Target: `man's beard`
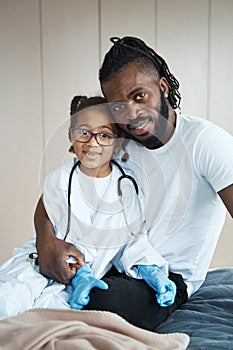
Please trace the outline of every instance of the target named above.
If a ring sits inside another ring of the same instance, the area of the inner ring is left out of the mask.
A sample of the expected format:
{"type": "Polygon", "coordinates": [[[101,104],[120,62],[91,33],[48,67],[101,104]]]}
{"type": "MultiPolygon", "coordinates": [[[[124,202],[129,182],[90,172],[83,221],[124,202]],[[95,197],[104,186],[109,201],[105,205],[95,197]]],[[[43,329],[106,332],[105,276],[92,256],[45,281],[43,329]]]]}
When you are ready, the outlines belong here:
{"type": "Polygon", "coordinates": [[[144,146],[149,149],[155,149],[162,146],[164,144],[163,139],[167,126],[169,115],[169,113],[168,106],[164,97],[164,95],[161,89],[160,90],[160,105],[161,103],[160,109],[158,113],[157,124],[155,128],[154,135],[150,135],[146,138],[145,139],[141,139],[136,137],[129,132],[125,130],[123,130],[123,137],[127,138],[128,139],[133,140],[143,145],[144,146]]]}

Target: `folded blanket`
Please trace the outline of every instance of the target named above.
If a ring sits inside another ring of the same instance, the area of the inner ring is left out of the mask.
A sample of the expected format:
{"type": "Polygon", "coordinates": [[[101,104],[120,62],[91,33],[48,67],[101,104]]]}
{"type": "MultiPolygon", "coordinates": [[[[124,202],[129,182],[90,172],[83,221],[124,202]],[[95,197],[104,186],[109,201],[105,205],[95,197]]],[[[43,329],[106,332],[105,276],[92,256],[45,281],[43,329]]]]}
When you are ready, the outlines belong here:
{"type": "Polygon", "coordinates": [[[38,309],[33,309],[21,315],[0,321],[0,348],[3,350],[39,350],[37,349],[49,350],[114,350],[183,350],[187,348],[189,342],[189,338],[186,334],[182,333],[159,334],[141,329],[130,324],[119,316],[113,313],[105,311],[89,311],[38,309]]]}

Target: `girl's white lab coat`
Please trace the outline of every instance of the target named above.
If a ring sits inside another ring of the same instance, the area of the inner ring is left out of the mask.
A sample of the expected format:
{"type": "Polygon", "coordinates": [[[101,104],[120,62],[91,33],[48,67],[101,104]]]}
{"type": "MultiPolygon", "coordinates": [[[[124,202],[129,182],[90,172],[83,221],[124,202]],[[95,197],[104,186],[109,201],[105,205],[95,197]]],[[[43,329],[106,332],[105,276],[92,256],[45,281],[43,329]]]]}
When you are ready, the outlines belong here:
{"type": "MultiPolygon", "coordinates": [[[[142,192],[139,187],[140,198],[137,199],[135,189],[131,181],[123,179],[121,186],[123,197],[119,201],[117,189],[118,178],[122,175],[114,165],[111,174],[104,178],[93,178],[85,175],[77,168],[73,175],[71,197],[71,228],[66,241],[73,243],[84,254],[86,263],[90,265],[96,277],[101,278],[114,265],[119,272],[123,272],[132,277],[139,278],[134,265],[143,264],[156,264],[167,274],[167,263],[155,250],[148,241],[145,226],[141,223],[144,221],[142,192]]],[[[68,302],[72,288],[50,280],[39,274],[39,267],[34,268],[27,260],[28,254],[36,251],[35,244],[36,237],[34,236],[21,248],[15,249],[13,257],[0,267],[0,273],[0,318],[13,316],[31,308],[43,307],[56,308],[70,308],[68,302]]],[[[44,183],[43,201],[48,215],[54,226],[55,234],[62,240],[66,231],[68,216],[67,203],[68,181],[73,161],[63,167],[54,171],[47,176],[44,183]]]]}

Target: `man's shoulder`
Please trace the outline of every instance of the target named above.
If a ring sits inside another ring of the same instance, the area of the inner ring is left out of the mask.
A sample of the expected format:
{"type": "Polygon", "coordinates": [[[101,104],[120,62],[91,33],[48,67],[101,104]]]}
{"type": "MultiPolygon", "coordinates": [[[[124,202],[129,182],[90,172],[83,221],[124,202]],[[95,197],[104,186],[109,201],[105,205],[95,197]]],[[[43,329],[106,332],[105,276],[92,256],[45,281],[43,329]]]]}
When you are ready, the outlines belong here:
{"type": "Polygon", "coordinates": [[[187,140],[188,139],[193,139],[198,138],[202,140],[203,142],[203,139],[212,139],[213,137],[214,136],[225,139],[232,138],[232,135],[231,135],[225,130],[216,124],[202,117],[198,117],[187,115],[180,114],[178,118],[178,126],[177,130],[180,135],[186,135],[187,140]]]}
{"type": "Polygon", "coordinates": [[[182,139],[185,144],[195,143],[203,138],[207,137],[212,134],[213,130],[217,132],[222,129],[216,125],[203,117],[201,117],[186,115],[182,114],[178,116],[177,121],[177,128],[176,132],[182,139]]]}
{"type": "Polygon", "coordinates": [[[210,121],[203,117],[197,116],[188,115],[184,114],[181,114],[177,116],[177,122],[178,130],[184,128],[190,129],[191,127],[192,129],[195,128],[202,129],[210,126],[215,124],[210,122],[210,121]]]}

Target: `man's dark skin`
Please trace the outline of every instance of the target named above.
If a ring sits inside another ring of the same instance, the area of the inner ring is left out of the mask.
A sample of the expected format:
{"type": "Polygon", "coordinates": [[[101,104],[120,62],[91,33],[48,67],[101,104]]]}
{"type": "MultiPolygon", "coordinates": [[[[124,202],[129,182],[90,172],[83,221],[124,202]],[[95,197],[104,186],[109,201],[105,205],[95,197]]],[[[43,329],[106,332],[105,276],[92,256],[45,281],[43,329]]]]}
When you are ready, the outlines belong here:
{"type": "Polygon", "coordinates": [[[48,217],[43,204],[42,197],[41,197],[37,205],[34,217],[34,222],[37,234],[38,240],[37,238],[36,244],[37,250],[39,254],[39,258],[40,272],[46,276],[52,279],[64,284],[68,284],[70,280],[75,274],[77,269],[84,265],[85,265],[85,259],[82,253],[77,250],[75,246],[57,238],[54,233],[52,224],[48,217]],[[76,264],[70,264],[64,263],[71,256],[75,258],[77,262],[76,264]],[[41,247],[45,247],[46,244],[46,250],[48,250],[50,254],[44,253],[45,249],[40,249],[41,247]],[[50,266],[52,261],[52,268],[48,271],[46,266],[50,266]],[[57,251],[61,254],[59,260],[57,257],[57,251]]]}

